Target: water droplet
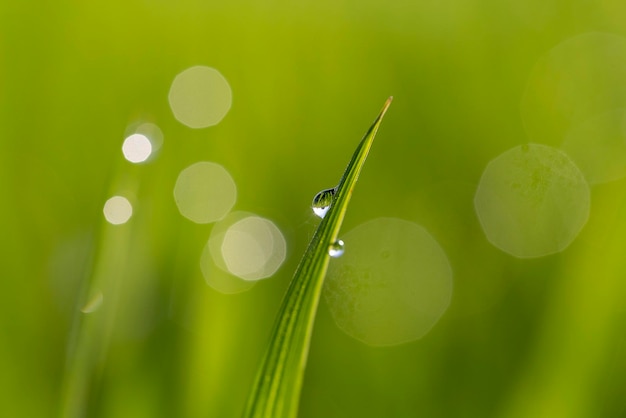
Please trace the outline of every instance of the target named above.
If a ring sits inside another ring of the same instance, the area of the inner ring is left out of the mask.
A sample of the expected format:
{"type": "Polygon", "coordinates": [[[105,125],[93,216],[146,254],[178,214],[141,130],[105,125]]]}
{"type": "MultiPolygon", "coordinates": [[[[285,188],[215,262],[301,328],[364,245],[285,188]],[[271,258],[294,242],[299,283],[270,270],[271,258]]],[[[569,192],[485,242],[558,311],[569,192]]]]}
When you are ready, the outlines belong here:
{"type": "Polygon", "coordinates": [[[312,208],[314,213],[320,218],[324,218],[329,209],[336,192],[336,187],[323,190],[316,194],[312,202],[312,208]]]}
{"type": "Polygon", "coordinates": [[[345,250],[344,243],[343,241],[339,239],[333,243],[329,246],[329,255],[334,258],[335,258],[339,257],[343,255],[345,250]]]}

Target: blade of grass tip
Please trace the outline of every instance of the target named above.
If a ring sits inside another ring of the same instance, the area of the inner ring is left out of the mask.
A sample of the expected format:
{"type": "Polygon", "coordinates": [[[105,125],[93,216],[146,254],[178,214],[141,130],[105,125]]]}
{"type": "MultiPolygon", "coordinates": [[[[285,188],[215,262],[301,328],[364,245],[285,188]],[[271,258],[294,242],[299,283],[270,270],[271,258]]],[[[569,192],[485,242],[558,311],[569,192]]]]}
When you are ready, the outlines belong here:
{"type": "Polygon", "coordinates": [[[382,110],[357,147],[338,185],[329,210],[319,225],[296,271],[279,310],[267,351],[262,361],[244,413],[244,418],[285,418],[296,417],[301,389],[313,325],[321,291],[329,260],[328,247],[336,241],[354,187],[383,117],[392,101],[391,96],[385,103],[382,110]]]}

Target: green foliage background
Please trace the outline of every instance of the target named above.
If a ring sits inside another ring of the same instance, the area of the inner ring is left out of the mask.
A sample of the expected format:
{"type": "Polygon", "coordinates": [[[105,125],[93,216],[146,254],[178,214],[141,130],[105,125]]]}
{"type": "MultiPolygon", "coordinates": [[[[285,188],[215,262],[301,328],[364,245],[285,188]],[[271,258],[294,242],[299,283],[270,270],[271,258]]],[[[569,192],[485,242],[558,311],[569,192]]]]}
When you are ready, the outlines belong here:
{"type": "Polygon", "coordinates": [[[295,2],[238,0],[233,2],[144,0],[83,2],[62,0],[54,2],[3,2],[0,6],[0,207],[0,415],[10,417],[81,416],[69,405],[84,401],[88,417],[231,417],[240,415],[283,293],[317,222],[308,206],[315,192],[335,184],[359,140],[389,94],[395,98],[367,162],[344,223],[344,231],[374,217],[393,216],[416,222],[429,230],[447,252],[454,272],[455,288],[450,310],[424,339],[392,348],[371,348],[338,331],[324,303],[320,304],[302,396],[300,417],[626,417],[626,349],[625,180],[593,187],[591,217],[577,240],[562,254],[531,260],[514,259],[489,244],[482,233],[471,202],[484,165],[505,150],[528,141],[520,116],[520,102],[531,70],[541,55],[564,40],[592,30],[625,35],[626,5],[617,0],[587,1],[335,1],[295,2]],[[179,171],[198,160],[215,161],[228,169],[239,187],[236,208],[270,218],[287,234],[288,259],[276,275],[240,295],[222,295],[206,286],[197,262],[212,225],[196,225],[179,216],[171,193],[179,171]],[[230,81],[234,104],[225,119],[215,127],[193,131],[174,120],[166,94],[175,75],[194,64],[215,67],[230,81]],[[82,283],[108,276],[120,278],[116,309],[102,334],[80,328],[94,368],[83,368],[71,355],[76,339],[82,283]],[[164,143],[157,160],[136,167],[123,160],[120,149],[127,126],[138,120],[153,121],[164,131],[164,143]],[[101,206],[110,195],[123,192],[133,194],[136,214],[124,229],[105,225],[101,206]],[[79,248],[60,264],[55,256],[69,241],[79,248]]]}

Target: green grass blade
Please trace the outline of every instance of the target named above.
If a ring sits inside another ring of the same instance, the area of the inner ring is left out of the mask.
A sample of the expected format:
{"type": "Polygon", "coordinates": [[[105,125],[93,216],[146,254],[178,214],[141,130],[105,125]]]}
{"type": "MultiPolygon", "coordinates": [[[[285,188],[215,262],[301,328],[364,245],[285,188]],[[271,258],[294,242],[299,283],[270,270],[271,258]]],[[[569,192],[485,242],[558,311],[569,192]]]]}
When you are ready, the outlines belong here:
{"type": "Polygon", "coordinates": [[[285,418],[296,417],[303,378],[314,320],[324,279],[329,261],[328,247],[336,241],[353,190],[382,119],[392,100],[391,96],[386,102],[382,110],[359,144],[338,185],[334,199],[329,210],[317,229],[295,273],[282,304],[273,330],[269,346],[261,365],[244,413],[245,418],[285,418]]]}

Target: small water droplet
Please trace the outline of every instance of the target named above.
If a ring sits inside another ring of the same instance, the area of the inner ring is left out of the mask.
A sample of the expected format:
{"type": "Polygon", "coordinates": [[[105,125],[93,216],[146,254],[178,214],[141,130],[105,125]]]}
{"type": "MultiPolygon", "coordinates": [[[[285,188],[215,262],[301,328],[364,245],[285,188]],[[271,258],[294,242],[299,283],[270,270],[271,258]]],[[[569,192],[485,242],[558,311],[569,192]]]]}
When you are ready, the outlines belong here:
{"type": "Polygon", "coordinates": [[[329,250],[328,252],[331,257],[335,258],[339,257],[343,255],[345,250],[344,243],[343,241],[339,239],[333,243],[329,246],[329,250]]]}
{"type": "Polygon", "coordinates": [[[313,200],[311,205],[314,213],[320,218],[324,218],[329,209],[336,192],[336,187],[323,190],[316,194],[313,200]]]}

